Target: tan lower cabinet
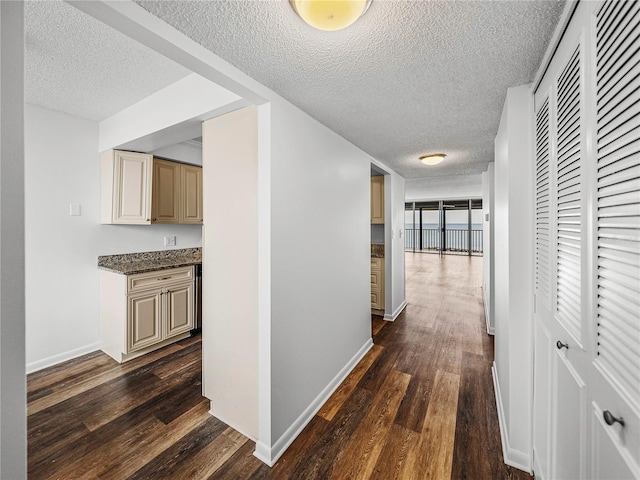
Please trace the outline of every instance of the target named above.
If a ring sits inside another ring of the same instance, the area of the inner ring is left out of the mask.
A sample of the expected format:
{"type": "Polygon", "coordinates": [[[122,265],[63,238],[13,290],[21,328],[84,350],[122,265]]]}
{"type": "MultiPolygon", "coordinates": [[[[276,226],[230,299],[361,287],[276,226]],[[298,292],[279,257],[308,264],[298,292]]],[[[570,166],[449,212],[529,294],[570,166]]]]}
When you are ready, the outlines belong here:
{"type": "Polygon", "coordinates": [[[193,266],[131,275],[125,275],[104,271],[100,271],[100,304],[101,346],[102,350],[117,361],[121,363],[188,336],[194,325],[194,277],[193,266]]]}
{"type": "Polygon", "coordinates": [[[385,302],[384,263],[384,258],[371,257],[371,307],[374,314],[384,315],[385,302]]]}

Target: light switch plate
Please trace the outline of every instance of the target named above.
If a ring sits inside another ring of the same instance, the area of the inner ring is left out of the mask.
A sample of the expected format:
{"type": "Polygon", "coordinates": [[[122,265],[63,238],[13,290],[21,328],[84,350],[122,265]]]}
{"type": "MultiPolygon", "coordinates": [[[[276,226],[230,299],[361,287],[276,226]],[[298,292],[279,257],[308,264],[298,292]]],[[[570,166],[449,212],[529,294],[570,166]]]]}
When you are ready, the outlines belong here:
{"type": "Polygon", "coordinates": [[[176,246],[176,236],[164,236],[164,246],[176,246]]]}
{"type": "Polygon", "coordinates": [[[72,216],[80,216],[81,214],[81,207],[79,203],[71,203],[69,206],[69,215],[72,216]]]}

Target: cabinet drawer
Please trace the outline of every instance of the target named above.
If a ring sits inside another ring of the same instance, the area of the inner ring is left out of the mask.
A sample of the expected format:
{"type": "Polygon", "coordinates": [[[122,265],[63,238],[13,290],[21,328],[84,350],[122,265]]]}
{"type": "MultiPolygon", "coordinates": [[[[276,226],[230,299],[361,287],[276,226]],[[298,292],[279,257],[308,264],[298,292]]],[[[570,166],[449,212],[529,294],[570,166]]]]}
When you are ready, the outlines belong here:
{"type": "Polygon", "coordinates": [[[372,272],[374,271],[378,271],[378,272],[382,270],[384,266],[384,258],[372,257],[371,258],[371,268],[372,272]]]}
{"type": "Polygon", "coordinates": [[[194,269],[191,265],[187,267],[181,267],[172,269],[162,270],[131,275],[127,276],[128,288],[128,293],[136,292],[167,285],[171,283],[187,281],[194,279],[194,269]]]}

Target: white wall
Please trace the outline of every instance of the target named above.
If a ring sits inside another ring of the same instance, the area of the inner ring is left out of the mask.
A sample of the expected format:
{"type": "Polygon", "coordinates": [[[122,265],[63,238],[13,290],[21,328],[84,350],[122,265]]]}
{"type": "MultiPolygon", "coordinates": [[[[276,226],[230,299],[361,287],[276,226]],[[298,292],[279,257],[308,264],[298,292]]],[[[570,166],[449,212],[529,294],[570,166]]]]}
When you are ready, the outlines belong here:
{"type": "Polygon", "coordinates": [[[175,235],[177,239],[176,249],[201,246],[201,227],[189,225],[147,225],[133,226],[100,224],[100,168],[98,148],[98,123],[37,107],[25,105],[25,185],[26,205],[25,209],[26,245],[26,359],[29,372],[99,348],[99,285],[97,259],[99,255],[159,250],[164,250],[163,235],[175,235]],[[80,203],[82,216],[69,216],[69,203],[80,203]]]}
{"type": "Polygon", "coordinates": [[[485,310],[485,318],[487,327],[487,331],[490,335],[495,333],[494,304],[495,293],[494,284],[495,273],[494,263],[494,245],[493,241],[494,219],[494,162],[489,164],[487,171],[482,173],[483,195],[483,298],[485,310]]]}
{"type": "Polygon", "coordinates": [[[406,192],[405,197],[407,202],[416,201],[451,199],[482,198],[482,177],[480,173],[476,175],[458,175],[434,176],[419,178],[411,178],[405,180],[405,188],[406,192]]]}
{"type": "Polygon", "coordinates": [[[24,52],[23,31],[23,2],[0,2],[0,56],[2,64],[0,70],[0,379],[0,479],[17,479],[26,478],[26,389],[24,351],[24,187],[23,112],[23,56],[24,52]]]}
{"type": "Polygon", "coordinates": [[[271,286],[272,290],[271,329],[271,387],[273,455],[277,455],[282,447],[292,440],[297,428],[304,425],[357,360],[371,346],[370,285],[370,157],[292,105],[274,96],[271,106],[271,286]]]}
{"type": "Polygon", "coordinates": [[[405,208],[405,179],[391,170],[385,177],[385,286],[385,320],[395,320],[402,311],[406,305],[405,284],[405,257],[404,242],[405,226],[404,222],[405,208]]]}
{"type": "Polygon", "coordinates": [[[256,107],[248,107],[203,123],[203,192],[205,232],[203,250],[203,302],[203,375],[204,395],[211,400],[211,413],[242,433],[254,439],[258,438],[258,179],[258,113],[256,107]]]}
{"type": "Polygon", "coordinates": [[[526,85],[508,90],[499,130],[495,140],[494,229],[493,241],[495,246],[494,264],[495,284],[495,358],[494,371],[505,462],[522,469],[530,471],[531,466],[532,358],[531,344],[532,332],[532,240],[533,236],[532,221],[533,199],[532,195],[533,109],[530,87],[526,85]]]}

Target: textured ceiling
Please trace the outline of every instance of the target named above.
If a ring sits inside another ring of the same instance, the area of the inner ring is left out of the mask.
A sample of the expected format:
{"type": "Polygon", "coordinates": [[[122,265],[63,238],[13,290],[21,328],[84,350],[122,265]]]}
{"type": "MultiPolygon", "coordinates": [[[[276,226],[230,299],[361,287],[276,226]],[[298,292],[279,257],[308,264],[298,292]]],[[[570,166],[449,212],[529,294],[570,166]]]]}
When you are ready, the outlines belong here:
{"type": "Polygon", "coordinates": [[[188,75],[190,71],[138,43],[67,4],[57,0],[53,1],[25,1],[25,102],[96,121],[107,118],[153,93],[188,75]]]}
{"type": "Polygon", "coordinates": [[[298,18],[287,1],[228,0],[208,1],[137,1],[143,7],[293,103],[376,158],[408,178],[436,175],[471,174],[482,172],[493,158],[493,145],[507,88],[532,81],[564,6],[564,0],[458,1],[426,1],[374,0],[368,12],[350,28],[336,32],[323,32],[310,28],[298,18]],[[425,167],[417,159],[419,154],[441,152],[448,154],[447,160],[438,167],[425,167]]]}

